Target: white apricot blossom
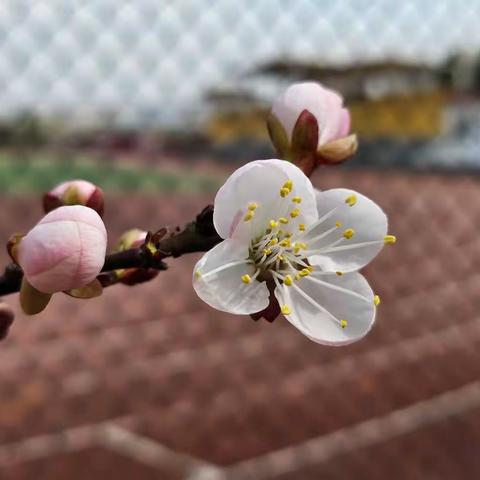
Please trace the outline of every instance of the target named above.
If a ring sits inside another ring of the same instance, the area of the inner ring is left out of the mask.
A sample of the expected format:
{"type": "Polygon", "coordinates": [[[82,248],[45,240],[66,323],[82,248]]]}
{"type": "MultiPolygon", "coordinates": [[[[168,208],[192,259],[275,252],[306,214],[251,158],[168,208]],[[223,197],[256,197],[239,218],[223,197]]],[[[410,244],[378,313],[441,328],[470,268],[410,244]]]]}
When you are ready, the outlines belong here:
{"type": "Polygon", "coordinates": [[[269,305],[269,285],[273,288],[282,312],[288,321],[314,342],[329,345],[345,345],[362,338],[373,326],[378,299],[365,279],[358,271],[373,259],[386,243],[395,243],[395,237],[387,234],[387,218],[380,207],[363,195],[347,189],[333,189],[322,192],[314,190],[310,181],[298,167],[286,161],[271,159],[251,162],[234,172],[216,194],[214,208],[214,224],[218,233],[224,240],[204,255],[194,269],[193,286],[200,298],[211,306],[219,310],[236,314],[253,314],[261,311],[269,305]]]}

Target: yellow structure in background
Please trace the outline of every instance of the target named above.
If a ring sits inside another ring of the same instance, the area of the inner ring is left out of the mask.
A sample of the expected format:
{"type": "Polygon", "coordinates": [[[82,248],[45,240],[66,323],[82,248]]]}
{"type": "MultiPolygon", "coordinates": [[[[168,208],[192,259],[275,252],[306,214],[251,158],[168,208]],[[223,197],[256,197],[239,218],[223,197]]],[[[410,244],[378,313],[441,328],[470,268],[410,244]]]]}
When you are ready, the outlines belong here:
{"type": "Polygon", "coordinates": [[[267,140],[268,137],[265,120],[268,112],[265,109],[252,107],[253,108],[234,111],[220,111],[213,114],[206,126],[206,132],[211,141],[215,143],[230,143],[245,138],[259,140],[267,140]]]}
{"type": "Polygon", "coordinates": [[[443,113],[446,103],[446,94],[440,91],[421,93],[402,96],[391,96],[376,100],[352,102],[349,106],[352,117],[352,130],[364,138],[394,138],[398,137],[410,139],[428,139],[441,134],[443,113]]]}
{"type": "MultiPolygon", "coordinates": [[[[349,106],[352,116],[352,130],[362,137],[371,139],[382,138],[428,139],[436,136],[442,132],[442,118],[448,95],[439,90],[437,91],[405,95],[388,96],[377,100],[364,100],[351,102],[349,106]]],[[[216,112],[206,126],[206,133],[213,143],[229,143],[243,139],[264,140],[268,137],[265,124],[267,110],[257,107],[253,107],[240,110],[216,112]]]]}

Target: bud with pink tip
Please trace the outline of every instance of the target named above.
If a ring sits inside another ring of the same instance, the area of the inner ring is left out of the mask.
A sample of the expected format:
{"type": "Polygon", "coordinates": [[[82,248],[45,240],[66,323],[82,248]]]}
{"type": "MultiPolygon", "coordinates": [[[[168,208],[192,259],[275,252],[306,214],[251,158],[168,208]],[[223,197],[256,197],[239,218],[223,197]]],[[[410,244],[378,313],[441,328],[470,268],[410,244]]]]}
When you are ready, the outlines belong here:
{"type": "Polygon", "coordinates": [[[104,209],[104,195],[102,190],[98,187],[90,182],[83,180],[72,180],[61,183],[49,192],[44,195],[43,200],[43,206],[46,213],[61,206],[74,205],[83,205],[92,208],[102,217],[104,209]]]}
{"type": "Polygon", "coordinates": [[[305,82],[291,85],[275,100],[267,122],[270,137],[277,151],[281,158],[288,159],[299,165],[307,175],[311,174],[316,166],[320,164],[328,164],[341,162],[354,154],[357,148],[357,140],[355,135],[349,135],[350,127],[350,113],[343,105],[343,99],[339,94],[314,82],[305,82]]]}
{"type": "Polygon", "coordinates": [[[67,291],[84,287],[94,280],[100,272],[104,264],[107,242],[107,235],[105,227],[99,215],[90,208],[78,205],[60,207],[47,214],[28,234],[19,241],[15,247],[15,255],[18,263],[23,269],[25,278],[32,287],[42,293],[49,294],[61,291],[67,291]]]}

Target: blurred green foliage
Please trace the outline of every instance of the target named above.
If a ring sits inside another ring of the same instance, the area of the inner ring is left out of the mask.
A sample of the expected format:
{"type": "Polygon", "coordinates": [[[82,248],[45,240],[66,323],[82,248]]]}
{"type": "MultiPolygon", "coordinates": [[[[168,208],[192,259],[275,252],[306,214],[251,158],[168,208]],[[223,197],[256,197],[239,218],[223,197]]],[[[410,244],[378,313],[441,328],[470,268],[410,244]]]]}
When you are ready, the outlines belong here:
{"type": "Polygon", "coordinates": [[[222,183],[220,178],[209,177],[182,171],[163,171],[159,169],[148,169],[144,167],[133,167],[123,166],[107,163],[96,163],[85,161],[63,162],[53,161],[47,158],[35,158],[35,161],[24,161],[0,153],[0,193],[18,194],[47,191],[62,181],[74,179],[84,179],[96,184],[106,191],[137,192],[149,193],[188,193],[215,192],[222,183]]]}

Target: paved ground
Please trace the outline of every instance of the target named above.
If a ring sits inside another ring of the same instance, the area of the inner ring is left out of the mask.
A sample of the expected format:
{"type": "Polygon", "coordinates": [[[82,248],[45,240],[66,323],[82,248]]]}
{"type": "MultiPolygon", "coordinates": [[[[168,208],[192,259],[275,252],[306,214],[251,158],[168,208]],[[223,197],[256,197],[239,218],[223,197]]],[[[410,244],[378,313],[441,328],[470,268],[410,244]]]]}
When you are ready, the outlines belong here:
{"type": "MultiPolygon", "coordinates": [[[[318,187],[348,186],[372,196],[391,216],[391,231],[398,236],[397,246],[385,250],[366,272],[382,299],[377,326],[365,341],[339,349],[317,346],[280,319],[273,324],[217,313],[200,302],[193,293],[189,278],[196,255],[171,261],[171,269],[146,286],[108,288],[103,297],[87,303],[58,295],[46,313],[30,319],[19,313],[8,339],[0,347],[0,479],[51,480],[95,478],[136,479],[406,479],[472,479],[480,477],[480,240],[480,181],[469,177],[410,176],[405,174],[327,173],[314,179],[318,187]]],[[[208,196],[173,198],[111,198],[106,219],[112,236],[131,226],[155,227],[191,218],[209,200],[208,196]]],[[[3,240],[14,230],[25,231],[40,213],[31,200],[3,198],[0,229],[3,240]]]]}

